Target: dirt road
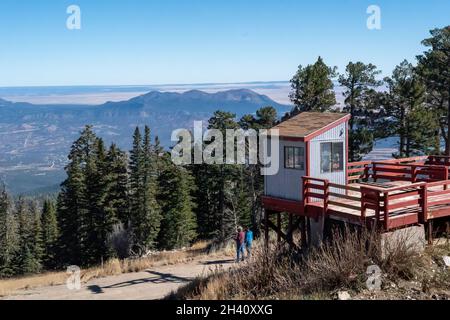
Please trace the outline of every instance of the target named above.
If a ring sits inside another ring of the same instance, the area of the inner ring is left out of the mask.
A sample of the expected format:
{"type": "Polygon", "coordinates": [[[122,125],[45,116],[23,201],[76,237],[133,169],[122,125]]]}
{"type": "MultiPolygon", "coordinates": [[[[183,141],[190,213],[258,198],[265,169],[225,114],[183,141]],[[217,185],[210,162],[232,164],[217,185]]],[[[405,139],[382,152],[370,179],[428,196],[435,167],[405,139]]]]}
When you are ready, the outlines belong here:
{"type": "Polygon", "coordinates": [[[10,300],[122,300],[147,300],[160,299],[164,297],[181,286],[186,284],[193,280],[196,276],[206,275],[214,270],[218,267],[226,269],[233,265],[234,262],[228,258],[208,257],[204,257],[187,263],[151,268],[143,272],[123,274],[121,275],[95,279],[83,284],[80,290],[70,290],[64,285],[43,287],[18,291],[15,295],[4,298],[10,300]]]}

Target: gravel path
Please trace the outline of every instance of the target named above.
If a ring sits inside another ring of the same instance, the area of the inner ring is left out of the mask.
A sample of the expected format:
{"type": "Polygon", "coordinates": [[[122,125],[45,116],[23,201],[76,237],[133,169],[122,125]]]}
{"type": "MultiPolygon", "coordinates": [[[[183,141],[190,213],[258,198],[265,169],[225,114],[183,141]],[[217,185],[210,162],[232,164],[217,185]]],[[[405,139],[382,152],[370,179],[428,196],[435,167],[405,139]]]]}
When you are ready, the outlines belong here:
{"type": "Polygon", "coordinates": [[[163,298],[181,286],[188,283],[198,276],[204,276],[213,271],[218,267],[226,269],[233,265],[234,261],[224,257],[205,257],[187,263],[165,266],[151,268],[143,272],[123,274],[116,276],[111,276],[92,280],[82,285],[81,290],[70,290],[64,285],[43,287],[18,291],[15,295],[4,298],[7,300],[151,300],[163,298]]]}

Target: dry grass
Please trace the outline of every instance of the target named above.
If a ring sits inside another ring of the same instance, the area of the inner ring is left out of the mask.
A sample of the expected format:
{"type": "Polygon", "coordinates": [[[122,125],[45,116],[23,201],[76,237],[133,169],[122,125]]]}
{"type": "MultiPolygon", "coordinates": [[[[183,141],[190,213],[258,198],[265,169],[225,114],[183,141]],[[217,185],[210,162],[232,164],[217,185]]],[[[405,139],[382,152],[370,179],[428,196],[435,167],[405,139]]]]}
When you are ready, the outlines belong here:
{"type": "Polygon", "coordinates": [[[341,290],[359,291],[364,289],[367,278],[367,268],[372,265],[378,265],[389,280],[409,279],[417,275],[422,257],[415,248],[403,241],[402,245],[382,247],[380,235],[366,231],[359,233],[352,232],[346,230],[342,232],[335,232],[332,241],[328,242],[317,248],[304,252],[295,252],[284,246],[278,246],[272,243],[267,251],[260,244],[255,247],[253,257],[250,261],[235,267],[226,272],[218,271],[207,278],[199,278],[168,297],[174,299],[210,299],[217,300],[240,299],[331,299],[336,291],[341,290]]]}
{"type": "MultiPolygon", "coordinates": [[[[142,271],[152,267],[177,264],[188,262],[201,255],[205,255],[209,246],[209,242],[203,241],[195,243],[192,247],[184,250],[158,252],[147,257],[136,259],[127,259],[123,260],[115,259],[108,261],[101,266],[85,269],[81,271],[81,281],[84,283],[92,279],[109,276],[142,271]]],[[[24,289],[28,289],[45,286],[51,286],[64,284],[68,277],[67,272],[49,272],[47,273],[25,277],[0,280],[0,297],[10,295],[19,290],[24,289]]]]}

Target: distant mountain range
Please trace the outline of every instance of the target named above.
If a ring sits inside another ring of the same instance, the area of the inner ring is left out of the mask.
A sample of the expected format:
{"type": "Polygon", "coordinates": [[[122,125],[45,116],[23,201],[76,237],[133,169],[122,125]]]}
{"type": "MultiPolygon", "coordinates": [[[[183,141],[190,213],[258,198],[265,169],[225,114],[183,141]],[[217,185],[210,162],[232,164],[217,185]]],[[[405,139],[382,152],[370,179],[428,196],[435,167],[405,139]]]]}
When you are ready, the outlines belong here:
{"type": "Polygon", "coordinates": [[[218,109],[235,113],[239,117],[245,114],[254,114],[258,108],[270,105],[277,109],[280,115],[292,107],[277,103],[268,97],[247,89],[237,89],[214,93],[208,93],[197,90],[193,90],[181,93],[155,91],[121,102],[110,102],[100,105],[37,105],[19,102],[12,102],[0,99],[0,179],[5,181],[9,190],[16,194],[33,192],[37,190],[47,190],[58,185],[64,178],[63,170],[71,143],[76,139],[80,130],[87,124],[93,124],[96,132],[108,143],[114,142],[127,151],[130,147],[133,130],[135,126],[149,125],[152,129],[153,134],[159,136],[163,144],[167,147],[171,144],[170,137],[173,130],[179,128],[191,128],[194,120],[206,120],[218,109]]]}

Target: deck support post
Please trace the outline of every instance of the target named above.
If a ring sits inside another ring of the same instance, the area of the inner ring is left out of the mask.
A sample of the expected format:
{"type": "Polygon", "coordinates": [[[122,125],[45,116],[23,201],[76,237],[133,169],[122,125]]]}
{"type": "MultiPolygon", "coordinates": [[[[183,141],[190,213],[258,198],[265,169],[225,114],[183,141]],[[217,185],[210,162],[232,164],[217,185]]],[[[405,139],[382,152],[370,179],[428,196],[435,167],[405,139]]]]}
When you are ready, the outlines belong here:
{"type": "Polygon", "coordinates": [[[269,245],[269,210],[265,209],[264,212],[264,226],[265,244],[265,248],[268,249],[269,245]]]}
{"type": "Polygon", "coordinates": [[[425,185],[421,187],[421,205],[422,209],[421,214],[419,221],[421,223],[426,223],[428,219],[428,188],[426,184],[425,185]]]}
{"type": "Polygon", "coordinates": [[[300,226],[301,232],[301,246],[303,249],[307,247],[308,243],[307,242],[307,234],[306,217],[304,216],[302,217],[301,218],[300,226]]]}
{"type": "Polygon", "coordinates": [[[433,220],[429,220],[427,223],[427,230],[428,244],[431,245],[433,244],[433,220]]]}
{"type": "Polygon", "coordinates": [[[288,232],[288,241],[291,245],[293,241],[293,214],[289,213],[289,217],[288,232]]]}

